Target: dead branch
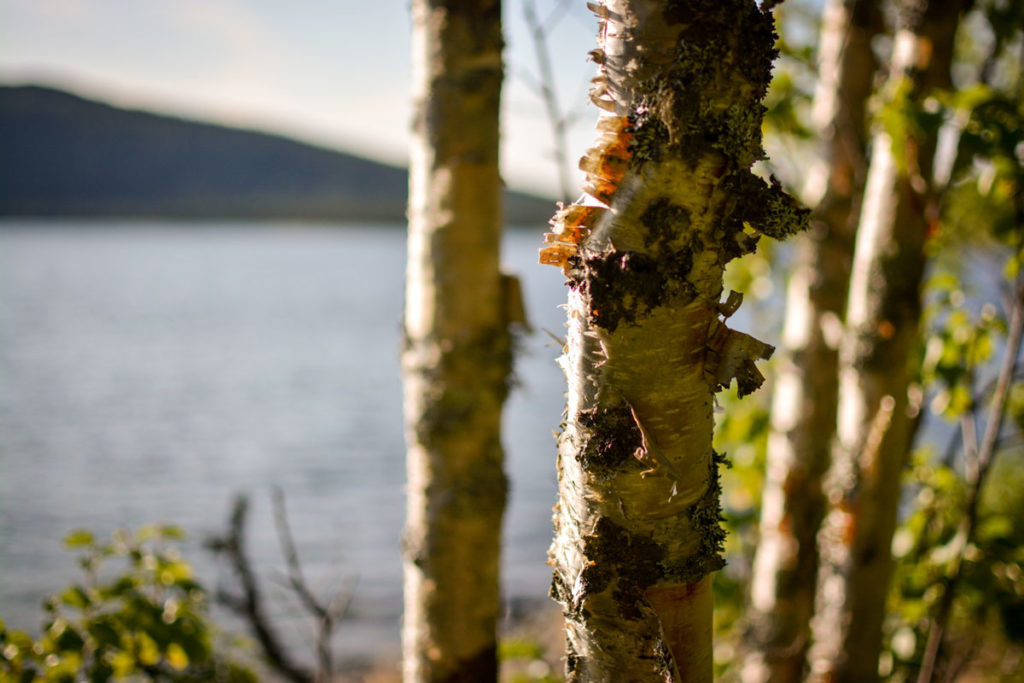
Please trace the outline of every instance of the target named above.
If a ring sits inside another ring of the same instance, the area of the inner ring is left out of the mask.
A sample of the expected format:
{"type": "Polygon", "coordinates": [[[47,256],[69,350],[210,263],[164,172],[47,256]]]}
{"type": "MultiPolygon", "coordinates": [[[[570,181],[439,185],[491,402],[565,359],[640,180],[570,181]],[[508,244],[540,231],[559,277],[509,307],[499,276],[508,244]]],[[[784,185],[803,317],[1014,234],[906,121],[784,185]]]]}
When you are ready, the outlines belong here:
{"type": "Polygon", "coordinates": [[[210,539],[206,544],[207,548],[227,559],[237,577],[242,593],[238,596],[219,589],[215,598],[246,621],[253,636],[260,646],[269,665],[288,680],[297,683],[311,683],[316,679],[308,670],[294,662],[291,655],[272,626],[266,610],[264,598],[245,548],[245,530],[249,501],[246,495],[238,495],[234,501],[228,530],[224,536],[210,539]]]}
{"type": "Polygon", "coordinates": [[[330,645],[335,624],[345,617],[352,600],[353,591],[340,589],[325,603],[315,596],[305,581],[295,543],[288,523],[283,492],[279,487],[273,487],[272,492],[275,525],[280,546],[286,563],[288,583],[305,609],[317,619],[317,631],[316,646],[318,665],[316,681],[330,681],[333,674],[334,667],[330,645]]]}

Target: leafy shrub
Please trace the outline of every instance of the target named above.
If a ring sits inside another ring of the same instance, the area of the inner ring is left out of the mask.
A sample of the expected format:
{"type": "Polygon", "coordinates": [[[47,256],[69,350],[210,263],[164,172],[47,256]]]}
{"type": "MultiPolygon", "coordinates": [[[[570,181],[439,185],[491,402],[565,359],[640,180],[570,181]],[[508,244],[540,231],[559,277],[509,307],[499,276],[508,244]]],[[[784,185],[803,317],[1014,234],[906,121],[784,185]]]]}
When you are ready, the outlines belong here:
{"type": "Polygon", "coordinates": [[[88,530],[73,531],[64,540],[66,547],[82,551],[79,560],[84,579],[51,596],[44,604],[47,615],[42,634],[37,640],[25,632],[8,630],[0,620],[0,679],[14,681],[101,681],[122,679],[164,681],[253,681],[257,678],[248,670],[214,651],[214,628],[209,618],[207,593],[193,578],[192,570],[173,543],[184,539],[184,533],[174,526],[146,526],[133,533],[117,531],[109,543],[100,544],[88,530]]]}

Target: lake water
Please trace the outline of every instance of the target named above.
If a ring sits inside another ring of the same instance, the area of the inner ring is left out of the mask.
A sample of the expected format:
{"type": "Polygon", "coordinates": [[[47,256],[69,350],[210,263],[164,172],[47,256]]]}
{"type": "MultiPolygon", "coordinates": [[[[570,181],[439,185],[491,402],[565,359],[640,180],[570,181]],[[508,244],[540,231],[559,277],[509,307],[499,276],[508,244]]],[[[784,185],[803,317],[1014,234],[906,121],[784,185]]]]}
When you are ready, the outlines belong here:
{"type": "MultiPolygon", "coordinates": [[[[268,581],[282,568],[270,513],[269,488],[282,486],[307,575],[313,585],[327,592],[342,577],[358,576],[352,615],[337,636],[342,655],[397,652],[401,602],[400,535],[404,517],[404,454],[398,351],[406,239],[401,226],[131,222],[126,223],[7,221],[0,223],[0,614],[12,627],[38,629],[41,598],[75,578],[74,560],[59,541],[70,528],[88,527],[100,534],[159,521],[181,524],[191,532],[186,551],[208,587],[229,583],[231,576],[198,547],[202,538],[222,530],[235,492],[252,493],[251,553],[268,581]]],[[[509,598],[544,601],[549,577],[544,555],[551,535],[551,507],[556,499],[554,430],[562,417],[564,381],[553,360],[559,351],[541,328],[562,333],[564,290],[559,270],[535,265],[542,229],[512,232],[505,239],[505,263],[522,276],[533,333],[518,364],[520,386],[511,397],[504,426],[511,494],[505,529],[505,592],[509,598]]],[[[271,591],[288,637],[299,640],[306,632],[280,590],[271,591]]]]}

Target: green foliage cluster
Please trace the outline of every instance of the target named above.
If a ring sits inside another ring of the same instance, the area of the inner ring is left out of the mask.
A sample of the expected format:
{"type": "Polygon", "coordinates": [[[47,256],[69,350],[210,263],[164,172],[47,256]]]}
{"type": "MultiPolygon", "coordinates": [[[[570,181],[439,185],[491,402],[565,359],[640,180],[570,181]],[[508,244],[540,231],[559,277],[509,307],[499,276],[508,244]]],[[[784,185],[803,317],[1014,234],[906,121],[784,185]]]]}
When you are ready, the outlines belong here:
{"type": "Polygon", "coordinates": [[[62,682],[67,681],[147,680],[176,682],[197,681],[256,681],[255,674],[215,650],[214,629],[209,618],[207,592],[194,580],[191,566],[183,559],[174,543],[183,540],[184,534],[177,526],[144,526],[134,533],[116,531],[110,542],[101,543],[87,530],[72,531],[65,539],[66,548],[82,551],[78,561],[84,579],[51,596],[43,605],[47,615],[42,635],[35,639],[23,631],[9,630],[0,621],[0,679],[25,683],[32,681],[62,682]]]}
{"type": "MultiPolygon", "coordinates": [[[[931,217],[925,320],[920,346],[918,390],[925,401],[921,421],[942,420],[954,426],[971,414],[984,425],[996,366],[1002,357],[1007,331],[1006,301],[980,297],[991,290],[1019,292],[1024,256],[1024,101],[1022,90],[1024,1],[979,2],[958,44],[958,89],[931,91],[913,98],[906,83],[889,90],[874,106],[875,122],[889,133],[897,160],[906,164],[907,141],[941,134],[959,136],[944,176],[932,179],[940,199],[940,214],[931,217]],[[979,260],[986,265],[998,259],[1001,267],[981,268],[992,280],[979,287],[967,284],[970,275],[977,276],[979,260]]],[[[1015,379],[1006,408],[1007,423],[978,505],[978,523],[969,543],[955,540],[971,495],[959,434],[951,442],[918,447],[906,472],[904,510],[893,546],[896,562],[882,664],[891,680],[913,680],[919,668],[938,602],[954,570],[954,550],[962,550],[947,646],[947,676],[984,659],[993,676],[1002,657],[1024,651],[1024,448],[1024,382],[1015,379]]],[[[730,534],[726,546],[727,567],[716,576],[716,664],[719,675],[732,671],[757,532],[768,426],[768,391],[737,402],[722,394],[715,448],[731,453],[735,466],[725,474],[723,505],[730,534]]],[[[799,169],[815,145],[808,122],[814,79],[815,47],[805,39],[816,32],[817,12],[795,1],[780,8],[781,55],[766,103],[765,136],[774,160],[770,169],[795,184],[799,169]]],[[[754,256],[728,273],[730,288],[756,295],[757,271],[767,267],[754,256]]]]}
{"type": "Polygon", "coordinates": [[[894,537],[893,549],[897,565],[892,587],[890,616],[886,625],[888,649],[883,661],[893,681],[914,680],[924,654],[930,615],[934,614],[954,554],[962,554],[963,564],[952,621],[953,668],[963,667],[983,648],[990,656],[1012,644],[1024,646],[1024,460],[1022,452],[998,460],[980,502],[979,524],[971,542],[962,547],[957,536],[968,494],[962,477],[927,448],[917,451],[909,475],[916,487],[912,511],[894,537]]]}
{"type": "Polygon", "coordinates": [[[970,432],[984,426],[992,399],[994,368],[1004,352],[1007,332],[1007,304],[1021,296],[1021,266],[1024,255],[1024,97],[1020,82],[1024,2],[981,2],[975,15],[990,30],[988,49],[973,49],[970,33],[961,42],[961,52],[974,58],[975,81],[955,91],[934,91],[918,102],[895,99],[879,113],[897,151],[906,132],[936,134],[941,126],[959,126],[959,140],[929,247],[933,266],[926,288],[925,330],[920,353],[920,384],[931,414],[960,427],[942,451],[931,445],[917,449],[907,479],[910,492],[906,515],[892,543],[896,562],[882,666],[894,681],[913,680],[922,662],[926,643],[944,591],[955,590],[948,632],[946,677],[965,671],[978,657],[996,661],[1024,647],[1024,451],[1017,440],[1024,425],[1024,389],[1017,378],[1008,397],[1003,435],[997,443],[991,472],[982,480],[976,522],[968,534],[964,523],[972,494],[971,462],[963,444],[978,441],[970,432]],[[1003,260],[1002,267],[985,270],[1009,301],[986,300],[978,289],[964,284],[971,259],[964,259],[965,252],[1003,260]]]}
{"type": "Polygon", "coordinates": [[[950,420],[958,420],[966,411],[974,409],[976,370],[993,360],[998,340],[1006,334],[1006,320],[998,315],[996,306],[987,302],[976,312],[972,312],[969,297],[962,280],[948,269],[938,268],[927,283],[931,300],[926,308],[926,319],[930,320],[930,333],[925,341],[921,363],[921,380],[933,396],[930,406],[932,412],[950,420]]]}

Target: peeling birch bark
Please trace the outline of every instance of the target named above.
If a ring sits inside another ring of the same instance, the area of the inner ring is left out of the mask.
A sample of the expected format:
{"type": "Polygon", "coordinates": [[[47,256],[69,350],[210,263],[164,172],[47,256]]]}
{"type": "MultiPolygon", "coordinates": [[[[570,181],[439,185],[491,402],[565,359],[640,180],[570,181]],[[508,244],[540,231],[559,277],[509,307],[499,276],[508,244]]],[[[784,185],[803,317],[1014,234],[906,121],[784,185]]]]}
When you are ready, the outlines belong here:
{"type": "Polygon", "coordinates": [[[509,291],[499,271],[501,213],[498,162],[498,119],[502,70],[501,1],[414,0],[412,7],[415,117],[410,171],[408,260],[402,361],[407,450],[407,518],[404,542],[405,606],[403,632],[404,681],[411,682],[495,681],[497,677],[496,630],[500,607],[499,572],[500,531],[506,493],[499,423],[512,359],[508,325],[512,314],[503,304],[509,291]]]}
{"type": "MultiPolygon", "coordinates": [[[[908,136],[897,157],[889,133],[876,129],[856,243],[843,339],[840,347],[839,396],[836,446],[825,486],[829,509],[818,539],[821,563],[813,628],[814,643],[809,654],[812,680],[877,681],[883,617],[892,567],[891,542],[896,523],[902,471],[912,444],[917,406],[907,393],[916,372],[911,366],[921,313],[920,285],[925,263],[924,247],[930,203],[934,201],[929,183],[936,141],[908,136]]],[[[910,102],[918,102],[932,87],[948,84],[954,37],[965,2],[911,0],[900,4],[900,27],[896,34],[884,96],[891,99],[909,87],[910,102]]]]}
{"type": "Polygon", "coordinates": [[[569,281],[567,348],[559,361],[568,379],[568,402],[558,455],[560,495],[554,518],[556,536],[549,553],[554,572],[551,595],[564,606],[568,681],[711,681],[711,573],[722,566],[718,466],[723,458],[711,449],[713,394],[736,379],[741,395],[755,390],[763,380],[755,362],[770,355],[772,347],[728,328],[723,320],[740,305],[735,293],[722,303],[722,272],[727,261],[753,250],[761,234],[782,238],[806,225],[806,215],[775,183],[767,184],[749,173],[752,162],[763,157],[760,134],[764,97],[775,52],[772,16],[751,0],[611,0],[591,7],[600,19],[599,48],[590,55],[601,66],[591,98],[605,112],[598,124],[597,141],[581,162],[591,202],[566,207],[556,215],[540,261],[562,266],[569,281]]]}
{"type": "Polygon", "coordinates": [[[812,121],[822,142],[821,160],[809,175],[808,184],[828,182],[824,188],[808,188],[807,195],[820,197],[807,234],[799,238],[797,264],[789,280],[781,358],[775,379],[760,522],[760,537],[753,564],[742,677],[745,683],[796,683],[803,680],[813,611],[818,562],[816,537],[826,510],[821,480],[828,468],[836,424],[838,347],[853,254],[853,245],[866,169],[865,105],[871,93],[876,66],[870,40],[884,28],[877,0],[829,0],[823,9],[819,56],[819,81],[815,95],[812,121]]]}

